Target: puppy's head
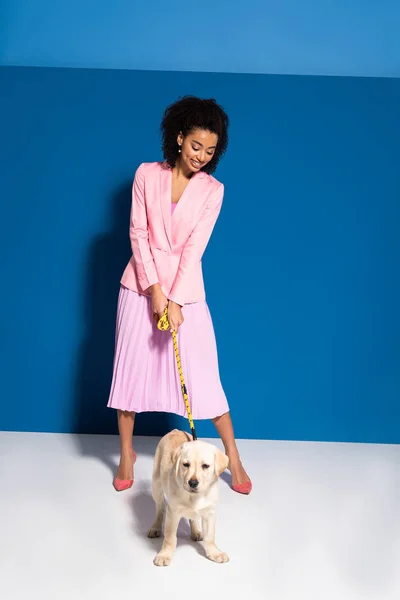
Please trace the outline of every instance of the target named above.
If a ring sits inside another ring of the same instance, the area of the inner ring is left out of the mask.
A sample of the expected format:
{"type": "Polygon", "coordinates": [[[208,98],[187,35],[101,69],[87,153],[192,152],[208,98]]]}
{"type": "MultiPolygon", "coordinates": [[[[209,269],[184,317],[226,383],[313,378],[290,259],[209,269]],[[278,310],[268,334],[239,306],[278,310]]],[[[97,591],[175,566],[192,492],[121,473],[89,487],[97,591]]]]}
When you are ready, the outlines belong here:
{"type": "Polygon", "coordinates": [[[215,446],[202,441],[196,440],[197,441],[186,442],[175,450],[173,457],[175,472],[178,483],[187,491],[193,494],[200,493],[205,493],[212,484],[216,482],[221,473],[227,468],[229,462],[228,457],[215,446]]]}

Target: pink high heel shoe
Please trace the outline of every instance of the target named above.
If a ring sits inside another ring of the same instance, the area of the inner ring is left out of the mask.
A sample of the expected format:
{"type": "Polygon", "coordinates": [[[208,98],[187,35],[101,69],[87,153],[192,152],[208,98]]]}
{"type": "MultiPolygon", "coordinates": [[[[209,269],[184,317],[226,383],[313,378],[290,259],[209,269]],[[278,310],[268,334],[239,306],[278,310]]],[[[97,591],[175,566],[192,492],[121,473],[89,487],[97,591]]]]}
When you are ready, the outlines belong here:
{"type": "MultiPolygon", "coordinates": [[[[246,495],[249,495],[252,490],[252,483],[250,479],[249,480],[243,483],[232,485],[232,488],[235,492],[246,495]]],[[[228,468],[231,474],[232,475],[231,471],[228,466],[228,468]]]]}
{"type": "Polygon", "coordinates": [[[236,492],[242,494],[249,495],[252,490],[252,483],[250,480],[241,484],[232,485],[232,489],[236,492]]]}
{"type": "MultiPolygon", "coordinates": [[[[117,478],[119,477],[115,477],[113,481],[113,485],[116,491],[121,492],[119,491],[124,491],[132,487],[134,480],[135,479],[126,479],[128,480],[117,478]]],[[[132,448],[133,458],[133,465],[135,464],[137,457],[137,456],[133,449],[132,448]]]]}

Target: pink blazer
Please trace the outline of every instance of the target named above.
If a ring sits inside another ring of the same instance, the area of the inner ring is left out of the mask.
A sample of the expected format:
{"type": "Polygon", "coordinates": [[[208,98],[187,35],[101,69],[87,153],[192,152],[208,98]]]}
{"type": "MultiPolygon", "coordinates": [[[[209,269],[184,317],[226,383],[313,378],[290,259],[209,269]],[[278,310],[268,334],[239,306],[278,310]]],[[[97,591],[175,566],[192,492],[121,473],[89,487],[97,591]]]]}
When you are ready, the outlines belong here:
{"type": "Polygon", "coordinates": [[[124,286],[141,294],[148,295],[148,287],[159,282],[164,293],[168,298],[182,306],[186,304],[205,300],[205,292],[202,271],[202,257],[221,209],[224,191],[224,186],[213,177],[203,172],[194,174],[188,184],[175,209],[171,215],[172,170],[164,163],[142,163],[136,172],[132,190],[132,202],[130,224],[130,236],[132,251],[132,256],[122,275],[121,282],[124,286]]]}

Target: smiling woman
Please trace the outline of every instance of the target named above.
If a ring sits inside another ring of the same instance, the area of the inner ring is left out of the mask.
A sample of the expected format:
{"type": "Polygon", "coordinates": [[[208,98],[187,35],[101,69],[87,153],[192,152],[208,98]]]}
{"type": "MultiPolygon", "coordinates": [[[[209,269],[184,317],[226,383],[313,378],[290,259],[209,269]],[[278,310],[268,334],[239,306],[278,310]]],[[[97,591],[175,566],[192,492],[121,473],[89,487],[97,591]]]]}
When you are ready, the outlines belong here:
{"type": "Polygon", "coordinates": [[[160,318],[168,306],[168,319],[172,330],[178,332],[182,367],[187,376],[187,384],[193,419],[212,419],[222,439],[229,462],[233,490],[247,494],[251,492],[251,483],[241,463],[235,440],[228,404],[219,376],[217,349],[212,321],[206,300],[201,261],[221,209],[225,187],[211,175],[226,150],[228,141],[228,116],[214,100],[185,97],[166,109],[161,125],[163,143],[164,163],[144,163],[138,168],[133,183],[130,233],[132,256],[122,276],[117,315],[117,329],[113,375],[108,406],[117,409],[121,446],[121,459],[114,485],[119,492],[132,486],[135,455],[131,446],[135,414],[139,412],[170,412],[187,417],[186,408],[181,398],[179,376],[175,365],[172,338],[157,329],[154,317],[160,318]]]}

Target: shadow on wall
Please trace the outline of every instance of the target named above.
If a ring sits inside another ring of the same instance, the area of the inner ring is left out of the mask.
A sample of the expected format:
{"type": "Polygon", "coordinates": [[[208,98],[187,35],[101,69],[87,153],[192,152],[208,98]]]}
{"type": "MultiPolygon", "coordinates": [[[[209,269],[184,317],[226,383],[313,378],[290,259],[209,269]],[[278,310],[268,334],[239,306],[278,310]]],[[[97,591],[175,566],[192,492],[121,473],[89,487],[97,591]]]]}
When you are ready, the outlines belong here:
{"type": "MultiPolygon", "coordinates": [[[[78,354],[73,429],[74,433],[117,434],[117,412],[113,409],[107,408],[108,397],[111,383],[115,337],[116,314],[120,279],[123,270],[131,254],[128,232],[130,215],[132,182],[128,181],[119,187],[111,198],[110,215],[110,230],[94,239],[86,259],[86,269],[83,289],[84,337],[78,354]]],[[[172,428],[173,415],[148,413],[136,416],[135,434],[161,436],[172,428]]]]}

